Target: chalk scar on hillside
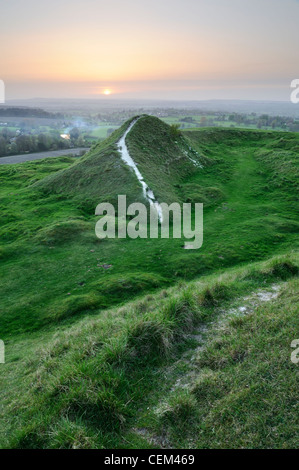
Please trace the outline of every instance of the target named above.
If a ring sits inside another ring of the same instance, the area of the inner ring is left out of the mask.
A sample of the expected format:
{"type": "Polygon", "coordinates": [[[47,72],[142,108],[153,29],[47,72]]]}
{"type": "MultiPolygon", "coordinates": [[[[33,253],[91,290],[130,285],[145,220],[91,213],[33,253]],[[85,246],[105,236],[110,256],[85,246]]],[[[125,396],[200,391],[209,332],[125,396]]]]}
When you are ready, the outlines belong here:
{"type": "Polygon", "coordinates": [[[150,204],[152,206],[156,209],[158,215],[158,219],[161,224],[163,221],[163,215],[162,208],[160,204],[156,198],[153,192],[146,183],[136,164],[130,155],[128,149],[126,145],[126,138],[128,134],[140,118],[135,118],[129,126],[117,144],[122,160],[129,166],[132,168],[139,182],[141,183],[144,197],[150,204]]]}

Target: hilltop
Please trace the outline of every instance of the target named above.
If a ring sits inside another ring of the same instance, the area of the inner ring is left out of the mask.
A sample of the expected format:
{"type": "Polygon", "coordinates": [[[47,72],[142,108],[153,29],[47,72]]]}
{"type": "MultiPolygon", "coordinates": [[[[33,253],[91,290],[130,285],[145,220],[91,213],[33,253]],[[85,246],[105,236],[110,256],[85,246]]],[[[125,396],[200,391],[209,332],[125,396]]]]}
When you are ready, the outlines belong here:
{"type": "MultiPolygon", "coordinates": [[[[126,194],[129,202],[143,201],[141,189],[135,176],[128,166],[121,160],[117,148],[117,143],[135,117],[127,122],[107,139],[93,146],[84,158],[65,169],[39,182],[37,186],[45,192],[57,193],[72,197],[83,202],[92,203],[94,207],[100,202],[117,202],[117,194],[126,194]]],[[[144,177],[150,184],[161,201],[166,202],[180,201],[180,195],[176,188],[177,184],[195,172],[194,163],[190,160],[195,158],[199,165],[206,160],[191,149],[183,135],[157,118],[148,116],[140,116],[129,135],[127,140],[129,151],[144,177]]]]}

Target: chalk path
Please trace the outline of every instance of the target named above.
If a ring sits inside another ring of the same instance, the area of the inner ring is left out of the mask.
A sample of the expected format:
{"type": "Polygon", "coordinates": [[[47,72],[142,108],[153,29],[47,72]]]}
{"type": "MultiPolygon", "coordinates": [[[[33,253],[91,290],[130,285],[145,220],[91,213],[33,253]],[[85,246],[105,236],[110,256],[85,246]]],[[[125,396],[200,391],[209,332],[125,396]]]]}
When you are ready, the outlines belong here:
{"type": "Polygon", "coordinates": [[[136,164],[130,155],[128,149],[126,145],[126,138],[128,134],[137,122],[139,118],[137,118],[129,126],[124,134],[118,142],[118,149],[121,155],[122,160],[128,165],[132,168],[137,178],[141,184],[144,196],[149,203],[156,209],[158,215],[158,219],[161,224],[163,220],[163,215],[161,206],[155,196],[153,192],[146,183],[136,164]]]}

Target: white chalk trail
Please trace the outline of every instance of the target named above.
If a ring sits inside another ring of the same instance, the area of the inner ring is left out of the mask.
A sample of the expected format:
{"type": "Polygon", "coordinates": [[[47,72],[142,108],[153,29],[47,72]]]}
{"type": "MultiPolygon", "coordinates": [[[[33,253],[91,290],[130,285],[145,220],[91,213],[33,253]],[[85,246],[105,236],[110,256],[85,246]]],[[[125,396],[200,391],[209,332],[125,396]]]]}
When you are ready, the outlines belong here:
{"type": "Polygon", "coordinates": [[[122,160],[133,169],[140,183],[141,183],[144,196],[150,204],[152,206],[156,209],[158,215],[158,219],[161,224],[163,220],[162,210],[161,206],[155,197],[153,192],[148,186],[134,161],[130,155],[125,141],[128,134],[136,123],[139,118],[136,118],[130,125],[126,131],[117,144],[119,152],[120,152],[122,160]]]}

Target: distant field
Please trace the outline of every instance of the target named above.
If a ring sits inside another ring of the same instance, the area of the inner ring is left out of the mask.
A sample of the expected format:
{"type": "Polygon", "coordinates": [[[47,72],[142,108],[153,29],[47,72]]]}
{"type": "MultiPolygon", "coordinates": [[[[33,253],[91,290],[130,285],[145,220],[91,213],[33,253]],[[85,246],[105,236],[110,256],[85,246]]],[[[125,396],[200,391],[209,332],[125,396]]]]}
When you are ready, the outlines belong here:
{"type": "MultiPolygon", "coordinates": [[[[176,124],[180,125],[183,129],[209,127],[209,119],[211,119],[210,115],[197,116],[199,115],[190,116],[195,120],[192,123],[182,122],[182,120],[185,117],[184,116],[160,118],[168,124],[176,124]],[[200,121],[203,116],[207,120],[203,125],[200,121]]],[[[236,123],[237,122],[227,120],[223,121],[218,121],[217,119],[213,119],[213,126],[218,127],[230,128],[251,129],[259,129],[255,123],[250,124],[236,123]]],[[[263,126],[263,130],[273,130],[272,126],[263,126]]],[[[279,126],[274,129],[277,131],[282,131],[286,130],[279,126]]]]}
{"type": "Polygon", "coordinates": [[[1,126],[0,124],[0,132],[4,129],[9,129],[7,130],[13,131],[15,132],[18,128],[19,127],[5,126],[1,126]]]}
{"type": "Polygon", "coordinates": [[[97,128],[91,131],[86,132],[86,135],[90,135],[98,139],[106,139],[108,136],[108,130],[112,130],[111,129],[115,130],[117,127],[118,126],[106,125],[102,125],[100,124],[97,128]]]}

